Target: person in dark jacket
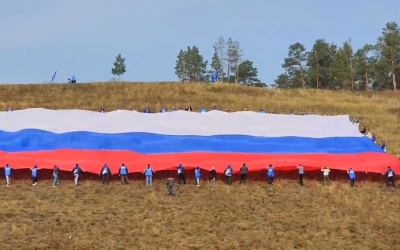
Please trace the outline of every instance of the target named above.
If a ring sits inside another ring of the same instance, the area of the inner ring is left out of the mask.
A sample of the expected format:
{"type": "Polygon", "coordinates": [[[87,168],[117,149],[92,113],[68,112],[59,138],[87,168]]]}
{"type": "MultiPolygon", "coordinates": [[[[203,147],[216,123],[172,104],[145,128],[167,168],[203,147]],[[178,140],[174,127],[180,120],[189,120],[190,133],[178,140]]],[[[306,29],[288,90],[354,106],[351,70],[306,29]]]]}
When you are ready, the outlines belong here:
{"type": "Polygon", "coordinates": [[[216,167],[212,167],[212,168],[209,173],[209,178],[211,186],[214,186],[216,181],[216,173],[217,175],[215,168],[216,167]]]}
{"type": "Polygon", "coordinates": [[[119,170],[119,174],[121,178],[121,184],[129,184],[128,180],[128,176],[129,172],[127,167],[126,167],[124,163],[123,162],[119,170]]]}
{"type": "Polygon", "coordinates": [[[297,168],[298,169],[299,179],[299,185],[304,186],[303,180],[304,176],[304,168],[300,163],[297,168]]]}
{"type": "Polygon", "coordinates": [[[185,169],[183,165],[181,164],[180,163],[177,167],[178,178],[179,184],[180,186],[183,182],[184,185],[186,185],[185,173],[185,169]]]}
{"type": "Polygon", "coordinates": [[[395,187],[395,183],[394,178],[396,174],[395,173],[391,168],[390,165],[387,169],[387,171],[382,174],[387,176],[387,180],[386,185],[388,188],[391,183],[393,187],[395,187]]]}
{"type": "Polygon", "coordinates": [[[241,176],[240,179],[240,183],[238,184],[245,184],[247,183],[248,169],[247,165],[244,162],[243,165],[240,169],[241,176]]]}
{"type": "Polygon", "coordinates": [[[171,177],[170,176],[167,180],[167,191],[168,195],[175,195],[174,190],[174,179],[171,177]]]}
{"type": "Polygon", "coordinates": [[[110,177],[112,175],[111,171],[107,164],[104,164],[104,165],[101,170],[100,172],[100,176],[102,176],[102,182],[103,184],[107,184],[108,186],[110,177]]]}

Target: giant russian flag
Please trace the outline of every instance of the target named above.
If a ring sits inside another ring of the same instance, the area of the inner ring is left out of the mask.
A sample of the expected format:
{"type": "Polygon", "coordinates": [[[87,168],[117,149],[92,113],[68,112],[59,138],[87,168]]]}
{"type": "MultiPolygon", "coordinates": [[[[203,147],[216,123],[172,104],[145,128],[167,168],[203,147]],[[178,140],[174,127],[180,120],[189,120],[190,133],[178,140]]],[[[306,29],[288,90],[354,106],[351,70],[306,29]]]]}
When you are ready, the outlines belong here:
{"type": "Polygon", "coordinates": [[[398,161],[395,157],[385,153],[368,138],[364,137],[350,121],[348,116],[323,116],[311,115],[307,116],[264,114],[249,112],[228,113],[217,111],[199,113],[180,111],[165,113],[148,114],[122,110],[106,113],[78,110],[61,110],[29,109],[11,112],[0,112],[0,164],[8,163],[16,169],[29,168],[36,164],[45,169],[57,164],[62,170],[70,170],[78,162],[85,171],[97,173],[106,162],[115,172],[123,162],[129,167],[130,171],[141,172],[149,162],[157,171],[172,169],[181,162],[188,168],[199,166],[204,169],[209,169],[214,166],[221,173],[229,163],[236,171],[245,162],[251,171],[263,170],[271,163],[276,169],[289,170],[294,169],[299,164],[312,169],[318,169],[326,165],[333,169],[346,170],[351,166],[357,171],[384,172],[389,165],[398,171],[398,161]]]}

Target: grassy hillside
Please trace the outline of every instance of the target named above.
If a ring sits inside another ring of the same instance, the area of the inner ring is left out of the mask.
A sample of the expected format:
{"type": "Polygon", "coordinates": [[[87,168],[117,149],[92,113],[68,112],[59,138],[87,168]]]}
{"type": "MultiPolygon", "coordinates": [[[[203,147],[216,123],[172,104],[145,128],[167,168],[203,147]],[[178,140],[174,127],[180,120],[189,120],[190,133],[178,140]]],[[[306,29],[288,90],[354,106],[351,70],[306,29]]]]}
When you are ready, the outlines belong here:
{"type": "Polygon", "coordinates": [[[89,84],[65,85],[52,85],[48,84],[36,85],[0,85],[0,109],[6,109],[9,105],[14,109],[20,109],[36,107],[60,109],[71,109],[75,108],[82,109],[97,110],[103,106],[108,111],[116,109],[134,109],[143,110],[147,105],[153,110],[158,110],[163,106],[170,108],[184,107],[190,104],[196,111],[202,107],[210,108],[215,105],[220,109],[239,110],[246,108],[250,110],[258,110],[262,108],[268,111],[276,110],[288,113],[292,110],[296,112],[314,112],[320,114],[341,114],[345,113],[359,118],[362,124],[367,127],[381,139],[386,140],[389,152],[393,154],[400,154],[400,142],[398,132],[400,126],[399,122],[400,112],[400,99],[398,93],[392,92],[355,92],[312,90],[270,90],[251,87],[246,87],[230,84],[217,84],[213,85],[201,84],[155,83],[93,83],[89,84]]]}
{"type": "MultiPolygon", "coordinates": [[[[39,185],[32,187],[29,180],[19,180],[7,188],[0,188],[0,211],[1,249],[183,249],[306,249],[399,249],[400,241],[396,234],[399,226],[400,200],[399,189],[387,189],[382,182],[356,182],[356,188],[350,188],[348,183],[334,182],[326,188],[306,175],[305,186],[301,187],[294,181],[278,179],[273,186],[250,180],[249,185],[243,186],[235,182],[233,186],[226,186],[219,181],[214,189],[205,183],[199,188],[190,180],[187,186],[177,187],[177,196],[167,197],[164,181],[157,180],[152,188],[145,188],[143,180],[131,181],[129,186],[121,185],[115,176],[109,186],[103,186],[100,181],[86,180],[78,187],[73,186],[72,180],[62,179],[59,187],[53,189],[50,181],[39,179],[39,185]]],[[[393,153],[400,153],[400,147],[398,131],[400,103],[396,93],[360,93],[302,90],[270,90],[232,85],[179,84],[161,83],[149,84],[131,83],[96,83],[76,85],[0,85],[0,108],[4,110],[9,106],[15,109],[36,107],[60,109],[73,108],[96,110],[103,106],[109,111],[116,109],[143,109],[147,106],[156,111],[163,106],[170,108],[191,105],[196,111],[203,106],[209,108],[215,105],[220,109],[239,110],[247,109],[287,112],[293,111],[338,114],[346,113],[360,118],[362,123],[387,142],[389,151],[393,153]]],[[[44,173],[39,175],[44,179],[44,173]]]]}

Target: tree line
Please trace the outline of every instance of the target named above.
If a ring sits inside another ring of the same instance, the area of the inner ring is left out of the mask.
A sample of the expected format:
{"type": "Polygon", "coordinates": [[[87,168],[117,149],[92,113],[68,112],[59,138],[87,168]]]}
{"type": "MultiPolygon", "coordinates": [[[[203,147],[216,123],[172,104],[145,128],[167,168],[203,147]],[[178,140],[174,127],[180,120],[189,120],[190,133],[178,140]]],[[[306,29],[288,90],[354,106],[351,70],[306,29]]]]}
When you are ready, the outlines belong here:
{"type": "Polygon", "coordinates": [[[213,76],[217,73],[217,82],[223,82],[236,83],[254,86],[265,86],[258,78],[258,71],[256,67],[254,67],[253,62],[244,58],[243,50],[239,42],[230,38],[226,40],[221,36],[213,46],[213,50],[214,52],[210,62],[203,57],[197,46],[189,46],[184,50],[180,50],[176,60],[175,73],[182,82],[210,82],[213,76]]]}
{"type": "Polygon", "coordinates": [[[397,77],[400,73],[400,30],[397,22],[388,22],[383,29],[375,44],[366,44],[361,48],[354,48],[350,39],[346,41],[340,46],[328,42],[324,39],[317,39],[309,52],[300,41],[289,46],[288,54],[282,65],[284,73],[280,74],[274,82],[274,87],[279,88],[301,88],[359,90],[397,90],[397,77]]]}

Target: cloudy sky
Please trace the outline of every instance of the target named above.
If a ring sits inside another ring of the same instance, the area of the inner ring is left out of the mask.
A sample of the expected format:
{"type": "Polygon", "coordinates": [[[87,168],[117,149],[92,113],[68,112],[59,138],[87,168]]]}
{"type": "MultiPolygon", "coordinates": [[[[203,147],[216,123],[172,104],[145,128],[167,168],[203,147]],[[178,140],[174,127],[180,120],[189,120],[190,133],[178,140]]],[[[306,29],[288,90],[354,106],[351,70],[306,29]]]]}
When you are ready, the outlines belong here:
{"type": "Polygon", "coordinates": [[[91,0],[43,0],[38,1],[14,0],[0,3],[0,83],[41,83],[50,81],[55,70],[57,70],[57,81],[61,82],[75,74],[79,82],[98,81],[106,81],[112,78],[111,71],[112,63],[119,52],[126,58],[127,72],[122,78],[131,81],[177,81],[174,71],[176,57],[180,49],[196,45],[207,59],[211,58],[213,51],[212,46],[220,36],[237,40],[241,43],[245,59],[252,60],[258,69],[261,80],[269,84],[282,72],[281,66],[289,45],[299,41],[310,48],[316,39],[324,38],[339,45],[351,37],[354,46],[359,47],[366,43],[374,43],[388,21],[399,21],[398,16],[400,1],[389,0],[373,1],[349,1],[339,0],[332,2],[317,0],[185,0],[115,0],[111,1],[91,0]]]}

